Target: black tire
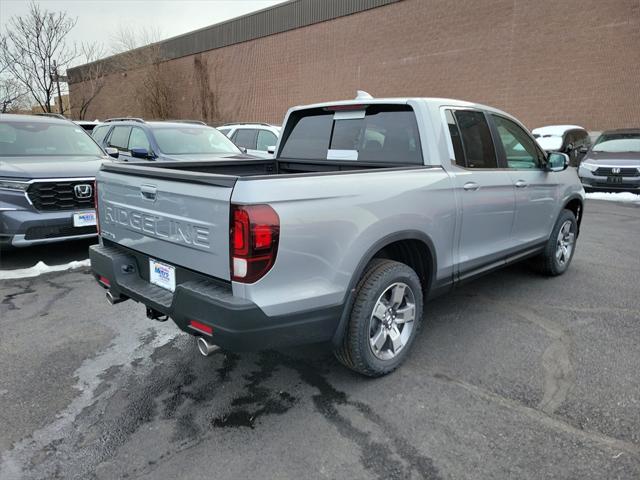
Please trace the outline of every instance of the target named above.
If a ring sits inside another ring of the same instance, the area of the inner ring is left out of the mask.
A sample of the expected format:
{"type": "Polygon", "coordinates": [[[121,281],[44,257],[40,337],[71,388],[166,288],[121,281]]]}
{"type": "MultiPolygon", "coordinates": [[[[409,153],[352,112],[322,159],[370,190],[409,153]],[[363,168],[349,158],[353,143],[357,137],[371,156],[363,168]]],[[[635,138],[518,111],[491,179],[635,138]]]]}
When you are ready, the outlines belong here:
{"type": "Polygon", "coordinates": [[[574,213],[570,210],[564,209],[560,214],[544,249],[543,253],[533,259],[533,265],[536,270],[546,276],[555,276],[562,275],[568,268],[575,252],[576,246],[578,227],[574,213]],[[570,232],[573,236],[573,244],[569,256],[562,263],[558,258],[556,254],[558,247],[558,237],[561,229],[566,222],[570,222],[570,232]]]}
{"type": "Polygon", "coordinates": [[[414,270],[402,263],[385,259],[375,259],[370,262],[362,276],[356,288],[355,296],[342,345],[334,352],[338,360],[347,367],[361,374],[372,377],[382,376],[393,371],[405,360],[418,333],[421,325],[423,306],[422,286],[418,277],[414,270]],[[374,353],[370,343],[371,327],[370,323],[374,308],[384,292],[400,281],[408,286],[414,299],[415,315],[408,339],[392,359],[380,359],[374,353]]]}
{"type": "Polygon", "coordinates": [[[2,236],[4,237],[0,237],[0,252],[4,252],[3,253],[11,251],[15,249],[12,244],[11,242],[13,237],[9,236],[2,236]]]}

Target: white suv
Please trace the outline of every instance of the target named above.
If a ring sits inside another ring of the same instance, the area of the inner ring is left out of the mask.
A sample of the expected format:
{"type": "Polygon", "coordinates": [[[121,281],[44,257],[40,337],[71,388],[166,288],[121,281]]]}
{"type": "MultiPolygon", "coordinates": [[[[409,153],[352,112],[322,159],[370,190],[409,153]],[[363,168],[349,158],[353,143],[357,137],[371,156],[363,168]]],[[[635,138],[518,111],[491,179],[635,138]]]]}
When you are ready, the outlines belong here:
{"type": "Polygon", "coordinates": [[[281,127],[263,123],[234,123],[221,126],[217,128],[230,139],[239,147],[245,149],[248,154],[264,158],[273,158],[273,148],[276,144],[280,133],[281,127]]]}

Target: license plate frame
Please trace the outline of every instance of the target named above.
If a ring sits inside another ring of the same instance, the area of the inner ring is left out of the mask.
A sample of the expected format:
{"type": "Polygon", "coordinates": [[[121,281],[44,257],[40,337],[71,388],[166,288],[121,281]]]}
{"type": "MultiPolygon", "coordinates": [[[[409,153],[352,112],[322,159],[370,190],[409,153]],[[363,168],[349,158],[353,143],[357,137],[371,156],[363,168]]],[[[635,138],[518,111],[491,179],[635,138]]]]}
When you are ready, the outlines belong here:
{"type": "Polygon", "coordinates": [[[73,213],[73,226],[77,228],[85,227],[90,226],[96,226],[97,220],[95,209],[90,211],[80,212],[73,213]]]}
{"type": "Polygon", "coordinates": [[[152,258],[149,258],[149,278],[151,283],[174,293],[176,285],[176,279],[175,275],[176,269],[174,266],[156,260],[152,258]]]}

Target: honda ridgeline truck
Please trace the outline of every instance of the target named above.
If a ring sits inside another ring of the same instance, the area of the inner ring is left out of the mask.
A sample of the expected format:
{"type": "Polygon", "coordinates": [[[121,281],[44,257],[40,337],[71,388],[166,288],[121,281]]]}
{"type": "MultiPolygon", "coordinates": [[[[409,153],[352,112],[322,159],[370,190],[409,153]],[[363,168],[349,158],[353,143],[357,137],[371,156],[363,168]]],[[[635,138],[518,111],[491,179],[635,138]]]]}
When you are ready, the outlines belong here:
{"type": "Polygon", "coordinates": [[[356,99],[293,108],[288,111],[274,159],[188,162],[105,164],[97,176],[97,207],[101,242],[90,250],[93,272],[113,304],[130,298],[145,304],[149,318],[172,319],[182,330],[198,337],[197,345],[204,355],[219,347],[235,351],[262,349],[316,342],[329,342],[344,365],[368,376],[384,375],[396,368],[406,357],[423,320],[424,301],[451,289],[453,285],[529,257],[545,275],[560,275],[568,268],[574,252],[583,210],[584,191],[574,169],[567,169],[568,157],[560,153],[545,153],[526,129],[513,117],[497,109],[462,101],[431,98],[374,99],[362,93],[356,99]]]}

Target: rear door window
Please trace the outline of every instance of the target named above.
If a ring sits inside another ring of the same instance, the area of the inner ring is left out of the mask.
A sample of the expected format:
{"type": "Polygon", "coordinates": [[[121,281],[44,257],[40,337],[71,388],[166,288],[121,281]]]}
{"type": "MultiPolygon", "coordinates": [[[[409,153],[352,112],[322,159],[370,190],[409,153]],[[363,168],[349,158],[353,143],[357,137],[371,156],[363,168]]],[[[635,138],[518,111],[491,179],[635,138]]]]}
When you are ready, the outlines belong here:
{"type": "Polygon", "coordinates": [[[495,149],[488,124],[485,116],[483,112],[471,110],[455,110],[454,115],[460,134],[464,156],[463,166],[467,168],[481,168],[485,169],[498,167],[495,149]]]}
{"type": "Polygon", "coordinates": [[[129,136],[131,131],[131,126],[115,126],[110,136],[109,141],[109,146],[117,148],[122,151],[127,151],[128,147],[129,136]]]}
{"type": "Polygon", "coordinates": [[[238,146],[248,149],[256,150],[256,135],[257,131],[254,129],[238,129],[235,133],[233,139],[234,143],[238,146]]]}
{"type": "Polygon", "coordinates": [[[294,112],[289,120],[293,125],[289,130],[280,157],[290,159],[335,160],[356,161],[378,163],[423,164],[420,140],[414,112],[408,105],[371,105],[360,111],[334,111],[322,109],[294,112]]]}

